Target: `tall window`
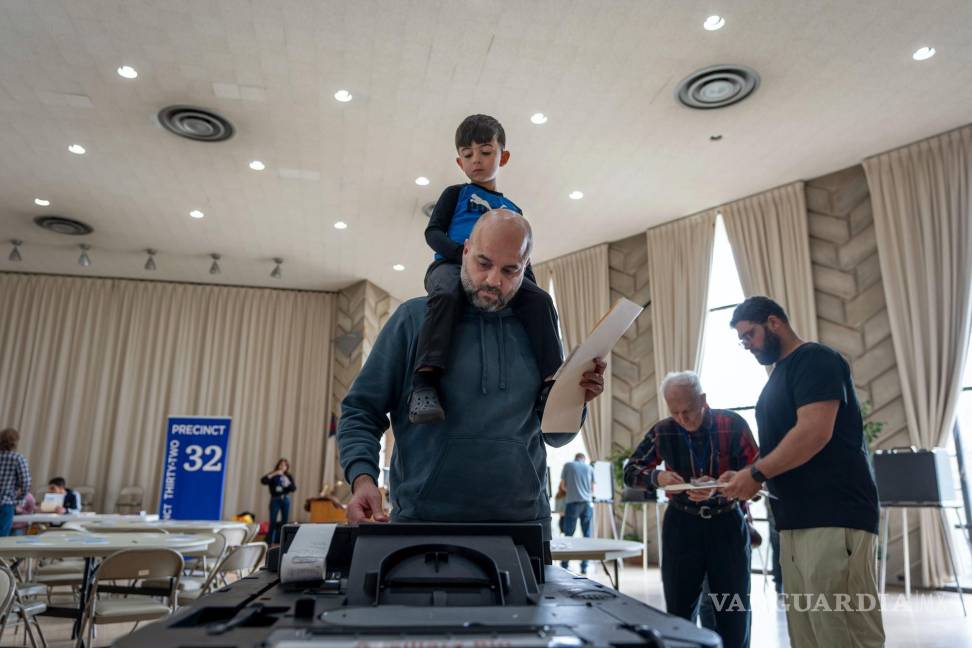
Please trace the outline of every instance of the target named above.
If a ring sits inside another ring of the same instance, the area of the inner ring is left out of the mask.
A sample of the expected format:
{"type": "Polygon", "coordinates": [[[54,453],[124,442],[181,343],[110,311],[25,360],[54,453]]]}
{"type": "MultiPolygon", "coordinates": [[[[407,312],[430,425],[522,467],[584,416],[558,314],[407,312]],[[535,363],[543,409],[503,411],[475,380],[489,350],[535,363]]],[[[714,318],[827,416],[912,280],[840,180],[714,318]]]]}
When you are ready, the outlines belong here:
{"type": "MultiPolygon", "coordinates": [[[[701,369],[699,373],[709,406],[713,408],[734,410],[747,420],[754,437],[758,441],[755,408],[759,395],[767,380],[768,375],[764,367],[757,362],[753,356],[739,345],[736,332],[729,326],[734,308],[745,299],[736,265],[721,214],[717,219],[709,284],[701,369]]],[[[769,546],[769,528],[766,519],[766,503],[761,499],[749,506],[757,528],[764,538],[764,546],[769,546]]],[[[762,570],[769,557],[768,550],[754,551],[753,566],[762,570]]]]}
{"type": "MultiPolygon", "coordinates": [[[[961,392],[956,414],[956,422],[958,426],[958,434],[962,449],[963,460],[967,481],[972,475],[972,345],[970,345],[966,359],[961,392]]],[[[964,585],[972,580],[972,555],[969,531],[966,527],[968,518],[963,506],[954,517],[949,513],[949,519],[953,522],[952,535],[952,543],[957,555],[957,567],[961,575],[961,579],[964,585]]],[[[948,450],[953,459],[952,465],[958,502],[963,500],[961,477],[958,467],[954,435],[949,439],[948,450]]]]}
{"type": "MultiPolygon", "coordinates": [[[[550,481],[549,490],[551,497],[550,502],[552,513],[555,509],[555,498],[560,481],[563,466],[573,460],[577,453],[582,453],[587,457],[587,461],[594,461],[587,449],[584,442],[582,433],[578,433],[567,445],[557,448],[546,446],[548,472],[550,481]]],[[[555,284],[551,280],[550,285],[546,287],[554,303],[555,310],[557,306],[555,284]]],[[[558,318],[558,331],[565,354],[569,351],[564,341],[562,328],[558,318]]],[[[554,537],[561,536],[557,523],[556,513],[552,529],[554,537]]]]}
{"type": "Polygon", "coordinates": [[[766,370],[757,363],[753,356],[739,345],[736,333],[729,325],[734,308],[745,299],[732,251],[721,215],[717,219],[713,255],[710,273],[706,322],[702,348],[702,361],[700,377],[709,405],[714,408],[735,410],[748,421],[755,437],[756,431],[755,404],[767,378],[766,370]]]}

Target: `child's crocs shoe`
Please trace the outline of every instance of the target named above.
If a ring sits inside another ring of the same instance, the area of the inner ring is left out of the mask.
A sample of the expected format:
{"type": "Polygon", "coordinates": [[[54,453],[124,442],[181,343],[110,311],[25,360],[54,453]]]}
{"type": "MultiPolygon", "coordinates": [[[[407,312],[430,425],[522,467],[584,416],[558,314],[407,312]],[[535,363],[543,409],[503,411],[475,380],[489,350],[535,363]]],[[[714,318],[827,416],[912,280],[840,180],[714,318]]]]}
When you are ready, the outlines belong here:
{"type": "Polygon", "coordinates": [[[410,397],[409,408],[409,421],[414,424],[419,424],[440,422],[445,420],[445,413],[439,401],[437,391],[431,387],[420,387],[413,390],[410,397]]]}

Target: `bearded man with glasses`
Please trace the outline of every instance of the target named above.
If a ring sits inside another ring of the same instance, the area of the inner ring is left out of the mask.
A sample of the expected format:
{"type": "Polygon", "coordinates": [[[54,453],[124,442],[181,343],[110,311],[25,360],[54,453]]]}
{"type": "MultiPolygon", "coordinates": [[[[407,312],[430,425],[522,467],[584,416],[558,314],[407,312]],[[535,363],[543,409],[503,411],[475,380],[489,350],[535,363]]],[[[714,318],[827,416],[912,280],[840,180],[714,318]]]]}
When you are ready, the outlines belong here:
{"type": "Polygon", "coordinates": [[[863,435],[863,421],[849,364],[838,352],[822,344],[804,341],[794,332],[782,307],[767,297],[751,297],[736,307],[731,322],[743,346],[762,364],[775,366],[755,406],[761,457],[746,469],[720,476],[724,497],[749,500],[766,483],[773,497],[770,501],[781,539],[781,561],[790,645],[795,648],[825,646],[829,648],[883,646],[885,639],[876,583],[874,562],[879,513],[876,488],[863,435]]]}

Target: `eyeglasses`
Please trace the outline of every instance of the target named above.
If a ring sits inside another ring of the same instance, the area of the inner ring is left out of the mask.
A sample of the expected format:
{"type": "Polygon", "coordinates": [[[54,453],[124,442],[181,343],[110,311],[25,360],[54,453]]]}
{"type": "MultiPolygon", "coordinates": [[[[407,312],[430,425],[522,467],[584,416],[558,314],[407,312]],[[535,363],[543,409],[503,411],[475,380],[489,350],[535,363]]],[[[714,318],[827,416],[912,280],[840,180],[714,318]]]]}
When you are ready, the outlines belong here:
{"type": "Polygon", "coordinates": [[[738,344],[742,347],[748,349],[755,335],[757,327],[762,327],[762,324],[754,324],[750,329],[746,331],[739,335],[738,344]]]}

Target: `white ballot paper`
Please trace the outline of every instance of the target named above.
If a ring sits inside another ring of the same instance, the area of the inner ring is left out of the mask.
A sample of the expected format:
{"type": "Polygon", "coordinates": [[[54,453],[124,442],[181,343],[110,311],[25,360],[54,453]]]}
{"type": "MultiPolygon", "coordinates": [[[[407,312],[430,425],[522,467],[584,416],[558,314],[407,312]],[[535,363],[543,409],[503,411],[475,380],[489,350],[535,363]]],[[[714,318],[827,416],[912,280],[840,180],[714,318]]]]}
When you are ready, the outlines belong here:
{"type": "Polygon", "coordinates": [[[541,427],[542,433],[575,433],[580,429],[582,420],[585,392],[580,386],[583,373],[593,370],[593,360],[598,357],[605,359],[621,337],[643,310],[643,307],[622,297],[599,321],[586,339],[571,352],[555,376],[555,382],[546,401],[541,427]]]}
{"type": "MultiPolygon", "coordinates": [[[[670,485],[662,488],[667,493],[676,493],[697,490],[710,490],[714,488],[720,488],[726,484],[720,484],[715,480],[711,481],[694,483],[682,483],[670,485]]],[[[779,499],[771,494],[766,489],[762,489],[756,493],[771,499],[779,499]]]]}
{"type": "Polygon", "coordinates": [[[280,570],[280,579],[282,583],[324,580],[326,574],[325,567],[326,556],[337,525],[333,524],[303,524],[298,527],[298,531],[282,560],[280,570]]]}
{"type": "Polygon", "coordinates": [[[668,493],[673,493],[697,490],[709,490],[719,486],[718,482],[714,480],[710,481],[697,483],[678,483],[663,487],[663,489],[668,493]]]}

